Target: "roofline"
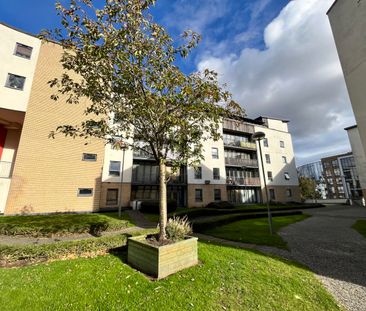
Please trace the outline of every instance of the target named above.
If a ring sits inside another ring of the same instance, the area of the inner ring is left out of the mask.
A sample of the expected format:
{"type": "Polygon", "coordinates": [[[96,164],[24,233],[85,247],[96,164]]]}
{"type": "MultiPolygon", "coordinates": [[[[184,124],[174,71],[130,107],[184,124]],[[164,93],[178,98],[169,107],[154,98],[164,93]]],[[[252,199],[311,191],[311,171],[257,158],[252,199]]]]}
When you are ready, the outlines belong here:
{"type": "Polygon", "coordinates": [[[270,119],[275,120],[281,121],[285,123],[289,123],[290,121],[288,120],[277,118],[265,116],[260,116],[258,117],[254,120],[258,120],[262,118],[270,119]]]}
{"type": "Polygon", "coordinates": [[[40,40],[37,35],[33,34],[29,32],[24,31],[20,29],[10,25],[4,22],[0,21],[0,25],[2,25],[9,28],[22,33],[36,38],[40,40]]]}
{"type": "Polygon", "coordinates": [[[357,128],[357,124],[352,126],[350,126],[343,129],[347,131],[352,129],[357,128]]]}
{"type": "Polygon", "coordinates": [[[333,8],[338,0],[335,0],[331,6],[326,13],[328,16],[329,13],[333,8]]]}
{"type": "Polygon", "coordinates": [[[339,154],[334,155],[321,158],[322,163],[324,161],[322,160],[326,160],[330,158],[337,158],[347,156],[353,155],[353,153],[354,152],[350,151],[345,153],[339,154]]]}

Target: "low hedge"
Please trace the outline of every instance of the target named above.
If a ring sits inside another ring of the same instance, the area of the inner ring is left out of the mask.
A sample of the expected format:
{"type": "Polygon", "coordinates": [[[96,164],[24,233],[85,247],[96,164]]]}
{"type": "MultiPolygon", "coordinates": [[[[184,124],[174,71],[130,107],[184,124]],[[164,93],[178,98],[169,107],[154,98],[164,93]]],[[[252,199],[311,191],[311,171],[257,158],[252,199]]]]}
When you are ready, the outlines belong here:
{"type": "MultiPolygon", "coordinates": [[[[208,229],[219,226],[245,219],[264,218],[269,215],[266,213],[261,212],[259,213],[241,214],[237,214],[221,216],[215,217],[207,221],[195,222],[192,224],[194,232],[202,232],[208,229]]],[[[300,211],[291,211],[289,212],[278,212],[272,213],[272,217],[287,216],[296,215],[300,215],[303,213],[300,211]]]]}
{"type": "MultiPolygon", "coordinates": [[[[141,201],[141,204],[140,211],[144,213],[157,214],[159,213],[159,200],[143,200],[145,201],[141,201]]],[[[176,211],[177,207],[177,202],[174,200],[168,200],[167,203],[167,212],[170,213],[176,211]]]]}
{"type": "Polygon", "coordinates": [[[212,202],[207,205],[206,208],[217,209],[233,209],[235,208],[234,204],[231,203],[227,201],[222,201],[218,202],[212,202]]]}

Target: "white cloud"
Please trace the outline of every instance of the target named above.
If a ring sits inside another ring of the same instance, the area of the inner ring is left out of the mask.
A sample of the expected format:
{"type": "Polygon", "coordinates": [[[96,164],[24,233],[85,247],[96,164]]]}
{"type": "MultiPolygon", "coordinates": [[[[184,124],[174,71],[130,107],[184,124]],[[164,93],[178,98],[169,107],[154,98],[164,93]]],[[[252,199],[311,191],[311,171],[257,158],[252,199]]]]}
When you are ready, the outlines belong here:
{"type": "Polygon", "coordinates": [[[235,98],[246,109],[249,116],[267,115],[291,120],[290,127],[292,132],[298,164],[317,159],[321,156],[335,152],[342,152],[350,149],[346,133],[343,128],[355,123],[344,81],[326,12],[334,0],[292,0],[265,29],[263,33],[266,49],[262,50],[243,48],[239,55],[226,53],[217,57],[217,51],[205,51],[198,65],[198,69],[211,68],[218,72],[221,81],[227,83],[235,98]]]}

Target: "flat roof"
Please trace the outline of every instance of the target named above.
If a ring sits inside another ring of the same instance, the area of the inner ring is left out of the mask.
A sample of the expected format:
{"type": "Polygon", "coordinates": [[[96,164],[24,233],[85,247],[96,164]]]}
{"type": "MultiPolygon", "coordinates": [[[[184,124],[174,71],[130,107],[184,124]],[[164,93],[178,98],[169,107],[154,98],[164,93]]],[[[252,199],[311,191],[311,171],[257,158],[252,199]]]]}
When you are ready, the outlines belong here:
{"type": "Polygon", "coordinates": [[[263,118],[268,119],[276,120],[281,121],[285,123],[289,123],[291,121],[287,120],[278,118],[265,116],[260,116],[258,117],[254,120],[259,120],[263,118]]]}
{"type": "Polygon", "coordinates": [[[346,131],[352,129],[357,128],[357,125],[352,125],[354,126],[350,126],[343,129],[346,130],[346,131]]]}
{"type": "Polygon", "coordinates": [[[328,16],[328,14],[332,9],[338,0],[335,0],[331,6],[326,13],[328,16]]]}

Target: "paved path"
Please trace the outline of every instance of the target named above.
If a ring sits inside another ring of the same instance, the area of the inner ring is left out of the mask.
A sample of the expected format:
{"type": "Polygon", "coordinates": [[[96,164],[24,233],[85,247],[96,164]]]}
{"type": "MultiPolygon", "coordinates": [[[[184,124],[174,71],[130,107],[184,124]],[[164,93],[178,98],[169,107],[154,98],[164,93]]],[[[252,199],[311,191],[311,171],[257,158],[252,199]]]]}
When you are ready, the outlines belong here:
{"type": "Polygon", "coordinates": [[[297,261],[304,264],[314,271],[325,286],[346,309],[354,311],[366,311],[366,238],[350,227],[359,219],[366,219],[366,208],[345,206],[335,206],[322,209],[310,209],[303,212],[314,216],[301,222],[295,223],[282,229],[279,233],[287,242],[291,252],[291,257],[297,261]]]}

